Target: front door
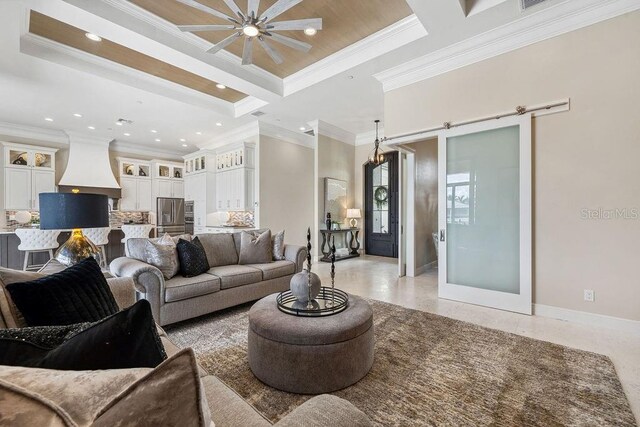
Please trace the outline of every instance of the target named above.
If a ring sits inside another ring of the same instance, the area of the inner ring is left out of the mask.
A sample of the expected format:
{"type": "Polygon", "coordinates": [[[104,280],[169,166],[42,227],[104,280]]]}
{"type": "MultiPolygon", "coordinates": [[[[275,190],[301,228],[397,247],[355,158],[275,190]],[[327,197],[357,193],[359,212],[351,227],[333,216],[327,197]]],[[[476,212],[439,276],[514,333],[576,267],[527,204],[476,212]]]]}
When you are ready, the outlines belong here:
{"type": "Polygon", "coordinates": [[[398,191],[399,183],[398,152],[385,153],[385,162],[379,165],[369,164],[365,165],[365,221],[366,225],[365,246],[366,254],[398,258],[398,191]]]}
{"type": "Polygon", "coordinates": [[[531,277],[531,115],[524,115],[478,123],[444,131],[439,137],[439,297],[527,314],[531,314],[532,304],[531,277]]]}

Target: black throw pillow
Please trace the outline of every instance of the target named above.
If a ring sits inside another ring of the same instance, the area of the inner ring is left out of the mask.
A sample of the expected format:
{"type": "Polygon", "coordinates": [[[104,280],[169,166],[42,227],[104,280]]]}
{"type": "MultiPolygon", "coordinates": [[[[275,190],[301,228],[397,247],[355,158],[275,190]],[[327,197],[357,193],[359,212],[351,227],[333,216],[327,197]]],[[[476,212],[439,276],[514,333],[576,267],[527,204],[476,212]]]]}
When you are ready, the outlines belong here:
{"type": "Polygon", "coordinates": [[[148,300],[140,300],[131,307],[88,326],[89,327],[74,335],[55,348],[47,348],[40,345],[14,338],[0,338],[0,365],[19,366],[63,370],[79,370],[122,369],[142,367],[155,367],[167,358],[166,353],[159,338],[148,300]]]}
{"type": "Polygon", "coordinates": [[[16,306],[23,315],[28,326],[44,326],[67,325],[85,322],[95,322],[118,312],[119,308],[103,274],[97,262],[92,256],[58,273],[27,282],[13,283],[6,286],[16,306]]]}
{"type": "Polygon", "coordinates": [[[191,242],[181,239],[180,238],[177,244],[177,248],[180,264],[180,271],[182,276],[187,277],[192,277],[197,276],[206,272],[209,270],[209,265],[204,248],[198,238],[196,236],[191,242]]]}

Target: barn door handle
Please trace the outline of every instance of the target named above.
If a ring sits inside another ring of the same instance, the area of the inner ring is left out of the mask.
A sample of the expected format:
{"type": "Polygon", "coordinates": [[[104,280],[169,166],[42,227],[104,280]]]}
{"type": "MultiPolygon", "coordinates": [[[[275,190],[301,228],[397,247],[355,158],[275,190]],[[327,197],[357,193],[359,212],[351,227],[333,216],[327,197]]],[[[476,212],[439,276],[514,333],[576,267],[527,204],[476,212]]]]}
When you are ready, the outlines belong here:
{"type": "Polygon", "coordinates": [[[443,242],[445,241],[445,231],[446,230],[442,229],[440,231],[440,241],[443,242]]]}

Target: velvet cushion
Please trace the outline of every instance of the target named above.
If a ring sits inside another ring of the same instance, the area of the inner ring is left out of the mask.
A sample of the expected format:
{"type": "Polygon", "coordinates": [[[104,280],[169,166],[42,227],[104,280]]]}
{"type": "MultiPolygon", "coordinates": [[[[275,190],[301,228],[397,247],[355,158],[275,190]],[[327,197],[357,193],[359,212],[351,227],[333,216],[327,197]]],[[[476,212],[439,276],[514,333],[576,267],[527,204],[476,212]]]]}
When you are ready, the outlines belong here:
{"type": "Polygon", "coordinates": [[[211,418],[198,376],[198,371],[193,351],[189,349],[179,352],[153,370],[148,368],[102,370],[98,371],[63,371],[18,367],[4,367],[0,372],[0,415],[0,424],[50,426],[152,426],[169,425],[192,426],[209,426],[211,418]]]}
{"type": "Polygon", "coordinates": [[[14,338],[0,338],[0,365],[37,367],[64,370],[86,370],[132,368],[137,367],[155,367],[167,357],[160,340],[148,301],[140,300],[131,307],[94,324],[72,336],[57,347],[49,348],[30,342],[14,338]]]}
{"type": "MultiPolygon", "coordinates": [[[[60,345],[78,333],[90,327],[92,323],[87,322],[70,325],[54,326],[42,326],[19,328],[0,329],[0,339],[11,339],[21,341],[25,341],[40,347],[48,348],[52,348],[60,345]]],[[[2,355],[0,355],[0,360],[2,359],[2,355]]],[[[3,346],[0,343],[0,348],[3,346]]]]}
{"type": "Polygon", "coordinates": [[[127,246],[129,257],[136,259],[158,268],[167,280],[175,276],[180,271],[179,260],[176,246],[176,242],[170,235],[166,234],[159,239],[137,238],[127,240],[127,246]]]}
{"type": "Polygon", "coordinates": [[[285,231],[283,230],[272,236],[273,254],[273,260],[278,261],[285,260],[285,245],[284,243],[285,231]]]}
{"type": "Polygon", "coordinates": [[[190,242],[183,239],[180,239],[177,245],[177,249],[180,261],[180,272],[185,277],[194,277],[207,272],[209,268],[209,263],[204,249],[198,237],[196,237],[190,242]]]}
{"type": "Polygon", "coordinates": [[[86,322],[95,322],[118,312],[118,305],[97,262],[92,256],[77,264],[57,273],[27,282],[15,283],[6,286],[15,304],[24,317],[28,326],[44,326],[65,325],[86,322]]]}
{"type": "Polygon", "coordinates": [[[27,326],[26,320],[13,301],[9,292],[6,288],[6,286],[13,283],[30,281],[46,276],[40,273],[17,270],[0,267],[0,311],[7,328],[21,328],[27,326]]]}
{"type": "Polygon", "coordinates": [[[243,232],[241,235],[241,245],[239,257],[239,265],[268,263],[273,261],[273,249],[271,237],[271,231],[268,230],[263,233],[258,235],[257,236],[251,233],[243,232]]]}

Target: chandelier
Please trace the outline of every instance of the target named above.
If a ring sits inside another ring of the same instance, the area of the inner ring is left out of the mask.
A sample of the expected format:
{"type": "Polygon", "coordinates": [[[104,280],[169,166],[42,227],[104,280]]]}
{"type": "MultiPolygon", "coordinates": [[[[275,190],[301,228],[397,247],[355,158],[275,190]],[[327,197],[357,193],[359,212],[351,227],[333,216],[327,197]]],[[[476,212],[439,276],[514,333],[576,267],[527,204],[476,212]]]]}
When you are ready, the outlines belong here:
{"type": "Polygon", "coordinates": [[[384,151],[380,148],[380,144],[384,139],[381,140],[378,135],[378,129],[380,120],[375,120],[376,132],[376,137],[374,143],[374,148],[369,157],[369,163],[373,164],[377,166],[385,162],[385,155],[384,151]]]}

